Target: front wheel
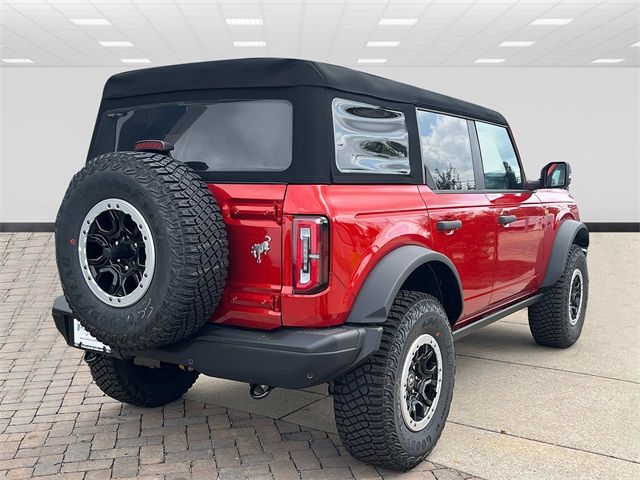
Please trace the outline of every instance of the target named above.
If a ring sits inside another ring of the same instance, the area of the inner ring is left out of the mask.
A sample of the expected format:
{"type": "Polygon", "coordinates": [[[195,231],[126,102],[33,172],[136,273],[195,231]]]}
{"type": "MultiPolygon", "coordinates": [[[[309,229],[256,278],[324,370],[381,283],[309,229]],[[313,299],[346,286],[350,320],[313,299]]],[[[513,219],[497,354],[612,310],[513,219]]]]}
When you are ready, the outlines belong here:
{"type": "Polygon", "coordinates": [[[567,348],[575,343],[580,336],[584,323],[587,305],[589,280],[586,259],[584,252],[578,245],[572,245],[569,252],[564,272],[558,281],[552,286],[544,290],[543,297],[528,309],[529,326],[535,341],[540,345],[561,348],[567,348]]]}
{"type": "Polygon", "coordinates": [[[446,314],[440,303],[432,296],[419,292],[401,291],[396,298],[385,324],[380,349],[364,363],[334,382],[334,408],[338,432],[345,447],[354,457],[364,462],[391,469],[405,471],[415,467],[432,451],[442,432],[448,415],[454,387],[455,359],[452,335],[446,314]]]}
{"type": "Polygon", "coordinates": [[[156,407],[161,406],[181,398],[197,380],[199,373],[195,371],[184,371],[177,366],[162,363],[156,367],[149,367],[135,364],[132,360],[122,360],[89,352],[85,358],[90,368],[93,379],[102,392],[114,399],[129,404],[144,407],[156,407]]]}

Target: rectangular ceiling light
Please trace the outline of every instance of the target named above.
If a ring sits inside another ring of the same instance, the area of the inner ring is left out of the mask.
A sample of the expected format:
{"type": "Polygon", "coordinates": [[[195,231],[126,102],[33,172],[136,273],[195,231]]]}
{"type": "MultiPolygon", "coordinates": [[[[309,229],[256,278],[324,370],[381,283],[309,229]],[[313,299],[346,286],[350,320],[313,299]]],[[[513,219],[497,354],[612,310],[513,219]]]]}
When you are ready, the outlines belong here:
{"type": "Polygon", "coordinates": [[[31,59],[25,58],[3,58],[2,61],[9,64],[29,64],[34,63],[31,59]]]}
{"type": "Polygon", "coordinates": [[[381,64],[386,63],[387,59],[385,58],[359,58],[356,63],[365,64],[381,64]]]}
{"type": "Polygon", "coordinates": [[[89,26],[112,25],[107,19],[103,18],[70,18],[71,22],[77,25],[89,26]]]}
{"type": "Polygon", "coordinates": [[[236,47],[264,47],[266,46],[266,42],[264,41],[234,41],[233,44],[236,47]]]}
{"type": "Polygon", "coordinates": [[[631,47],[640,47],[640,40],[639,42],[635,42],[637,43],[631,45],[631,47]]]}
{"type": "Polygon", "coordinates": [[[614,64],[623,62],[626,59],[622,58],[601,58],[594,60],[590,63],[599,64],[614,64]]]}
{"type": "Polygon", "coordinates": [[[99,44],[104,47],[132,47],[135,45],[130,41],[99,41],[99,44]]]}
{"type": "Polygon", "coordinates": [[[147,64],[151,63],[151,60],[147,58],[124,58],[120,61],[126,64],[147,64]]]}
{"type": "Polygon", "coordinates": [[[262,18],[226,18],[226,25],[247,26],[258,26],[264,23],[262,18]]]}
{"type": "Polygon", "coordinates": [[[533,25],[557,26],[566,25],[574,20],[573,18],[539,18],[530,23],[533,25]]]}
{"type": "Polygon", "coordinates": [[[504,47],[529,47],[536,43],[533,41],[504,41],[499,44],[499,46],[504,47]]]}
{"type": "Polygon", "coordinates": [[[415,25],[417,21],[417,18],[384,18],[379,20],[379,25],[403,26],[408,26],[415,25]]]}
{"type": "Polygon", "coordinates": [[[480,58],[474,61],[474,63],[481,64],[497,64],[505,62],[506,59],[502,58],[480,58]]]}
{"type": "Polygon", "coordinates": [[[399,41],[370,41],[365,45],[368,47],[398,47],[400,43],[399,41]]]}

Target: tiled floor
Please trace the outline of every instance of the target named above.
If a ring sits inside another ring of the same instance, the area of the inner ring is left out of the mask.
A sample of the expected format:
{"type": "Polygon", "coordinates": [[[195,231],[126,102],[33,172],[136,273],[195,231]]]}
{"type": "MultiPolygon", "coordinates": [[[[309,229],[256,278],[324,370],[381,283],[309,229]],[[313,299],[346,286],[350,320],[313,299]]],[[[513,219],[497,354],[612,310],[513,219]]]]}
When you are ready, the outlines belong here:
{"type": "MultiPolygon", "coordinates": [[[[149,479],[260,478],[290,479],[395,478],[398,474],[375,469],[356,461],[347,454],[335,434],[318,427],[300,426],[296,419],[305,420],[304,409],[327,397],[322,388],[306,392],[276,391],[266,404],[250,400],[244,385],[207,379],[200,380],[185,399],[158,409],[143,409],[122,404],[104,396],[93,383],[80,351],[67,347],[55,328],[49,312],[53,298],[61,293],[56,272],[52,234],[0,234],[0,479],[46,477],[90,480],[136,477],[149,479]],[[216,392],[209,399],[207,394],[213,386],[216,392]]],[[[401,478],[452,480],[468,479],[472,476],[427,462],[401,478]]]]}

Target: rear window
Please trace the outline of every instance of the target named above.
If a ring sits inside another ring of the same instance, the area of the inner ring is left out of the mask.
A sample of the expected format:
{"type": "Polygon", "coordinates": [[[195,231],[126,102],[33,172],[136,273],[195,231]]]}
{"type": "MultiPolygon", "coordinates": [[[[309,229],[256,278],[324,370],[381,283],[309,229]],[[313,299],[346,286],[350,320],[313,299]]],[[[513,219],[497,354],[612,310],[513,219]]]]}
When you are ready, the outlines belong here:
{"type": "Polygon", "coordinates": [[[284,100],[252,100],[209,103],[175,103],[140,107],[127,111],[117,113],[115,151],[132,151],[136,141],[151,139],[165,141],[174,145],[172,156],[199,171],[268,172],[281,172],[290,167],[292,160],[292,104],[284,100]]]}

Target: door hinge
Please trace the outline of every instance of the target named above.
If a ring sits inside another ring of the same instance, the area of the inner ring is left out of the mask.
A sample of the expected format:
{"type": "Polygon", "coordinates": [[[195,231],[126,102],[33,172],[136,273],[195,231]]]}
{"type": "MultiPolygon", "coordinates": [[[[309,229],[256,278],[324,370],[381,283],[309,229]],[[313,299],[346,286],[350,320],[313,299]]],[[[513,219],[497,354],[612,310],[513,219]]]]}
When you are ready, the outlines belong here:
{"type": "Polygon", "coordinates": [[[278,203],[274,205],[274,215],[275,219],[278,224],[281,224],[283,219],[283,205],[280,203],[278,203]]]}
{"type": "Polygon", "coordinates": [[[276,312],[280,312],[281,310],[281,295],[279,294],[273,294],[271,300],[271,310],[276,312]]]}

